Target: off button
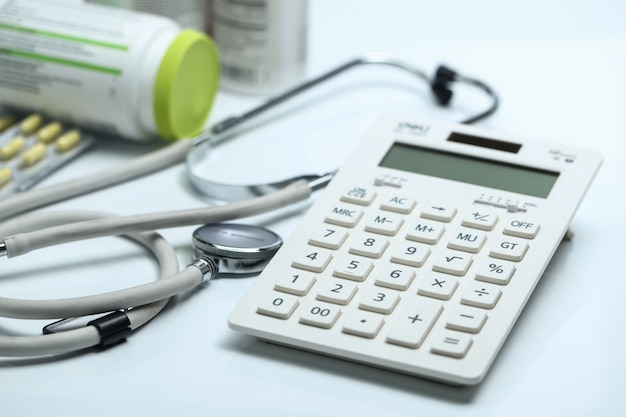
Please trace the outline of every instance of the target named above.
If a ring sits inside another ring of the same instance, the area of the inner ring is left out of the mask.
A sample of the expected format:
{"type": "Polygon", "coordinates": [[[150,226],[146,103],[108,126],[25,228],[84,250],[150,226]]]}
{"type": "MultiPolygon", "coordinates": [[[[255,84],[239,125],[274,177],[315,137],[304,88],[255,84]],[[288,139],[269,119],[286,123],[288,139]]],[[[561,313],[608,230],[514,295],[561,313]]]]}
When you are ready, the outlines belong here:
{"type": "Polygon", "coordinates": [[[510,218],[508,222],[505,223],[503,231],[504,234],[514,236],[530,239],[532,239],[536,236],[538,232],[540,227],[539,222],[530,218],[523,217],[514,217],[510,218]]]}

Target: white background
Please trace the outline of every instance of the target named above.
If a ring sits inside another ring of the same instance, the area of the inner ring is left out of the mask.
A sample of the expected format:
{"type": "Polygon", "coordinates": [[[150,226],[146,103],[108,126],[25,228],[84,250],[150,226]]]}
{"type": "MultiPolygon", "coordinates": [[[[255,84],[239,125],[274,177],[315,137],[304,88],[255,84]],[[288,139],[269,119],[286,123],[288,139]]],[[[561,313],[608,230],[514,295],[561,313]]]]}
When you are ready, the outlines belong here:
{"type": "MultiPolygon", "coordinates": [[[[119,346],[104,352],[89,351],[57,358],[0,358],[0,405],[3,415],[159,415],[375,416],[379,415],[478,416],[625,416],[623,394],[626,390],[624,282],[620,259],[626,252],[624,186],[626,178],[626,5],[621,1],[505,1],[313,0],[310,5],[309,72],[312,76],[365,52],[376,51],[389,53],[431,73],[440,62],[490,83],[503,99],[498,113],[478,125],[498,131],[597,149],[605,155],[604,163],[572,223],[573,240],[562,244],[484,382],[475,387],[454,387],[269,344],[229,330],[225,318],[254,279],[212,281],[207,287],[181,297],[153,322],[119,346]]],[[[414,114],[416,118],[456,121],[487,104],[481,96],[461,89],[450,110],[435,107],[425,85],[393,70],[363,68],[346,75],[277,113],[276,121],[215,149],[211,177],[243,183],[276,179],[286,175],[330,169],[340,164],[379,111],[393,111],[414,114]]],[[[0,259],[0,292],[7,297],[42,298],[69,296],[123,287],[155,278],[156,266],[140,249],[112,237],[35,252],[18,259],[0,259]]],[[[127,214],[197,207],[206,204],[192,193],[181,165],[150,177],[61,204],[49,209],[95,209],[127,214]]],[[[47,180],[48,184],[114,165],[148,150],[146,146],[103,139],[96,150],[47,180]]],[[[265,99],[222,92],[218,96],[210,122],[244,111],[265,99]]],[[[287,238],[297,223],[299,211],[287,210],[276,216],[260,216],[249,221],[264,224],[287,238]]],[[[191,227],[162,231],[179,251],[181,264],[189,263],[191,227]]],[[[41,325],[4,319],[0,321],[2,334],[29,334],[41,325]]]]}

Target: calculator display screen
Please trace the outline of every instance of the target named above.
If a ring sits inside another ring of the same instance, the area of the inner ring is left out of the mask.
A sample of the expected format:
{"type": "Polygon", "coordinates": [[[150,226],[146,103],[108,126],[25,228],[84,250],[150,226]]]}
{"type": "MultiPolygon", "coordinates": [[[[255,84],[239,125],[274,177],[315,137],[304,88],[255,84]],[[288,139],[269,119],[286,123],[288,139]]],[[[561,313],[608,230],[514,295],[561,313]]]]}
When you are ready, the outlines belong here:
{"type": "Polygon", "coordinates": [[[541,198],[547,198],[560,173],[469,156],[412,146],[396,142],[391,147],[380,163],[380,166],[410,172],[493,188],[541,198]]]}

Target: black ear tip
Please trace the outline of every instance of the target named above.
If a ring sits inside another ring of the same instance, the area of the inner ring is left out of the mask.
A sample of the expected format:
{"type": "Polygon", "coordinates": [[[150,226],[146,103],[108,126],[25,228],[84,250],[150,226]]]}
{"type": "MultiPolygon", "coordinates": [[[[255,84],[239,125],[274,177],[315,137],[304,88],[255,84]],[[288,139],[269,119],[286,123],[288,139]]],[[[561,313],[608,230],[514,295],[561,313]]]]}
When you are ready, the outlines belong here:
{"type": "Polygon", "coordinates": [[[449,104],[451,100],[453,93],[445,84],[441,83],[439,84],[432,84],[431,89],[435,96],[439,104],[445,106],[449,104]]]}
{"type": "Polygon", "coordinates": [[[450,83],[456,79],[457,75],[455,71],[445,66],[439,66],[436,71],[435,76],[431,84],[431,89],[440,105],[448,105],[450,102],[453,94],[451,89],[449,87],[450,83]]]}

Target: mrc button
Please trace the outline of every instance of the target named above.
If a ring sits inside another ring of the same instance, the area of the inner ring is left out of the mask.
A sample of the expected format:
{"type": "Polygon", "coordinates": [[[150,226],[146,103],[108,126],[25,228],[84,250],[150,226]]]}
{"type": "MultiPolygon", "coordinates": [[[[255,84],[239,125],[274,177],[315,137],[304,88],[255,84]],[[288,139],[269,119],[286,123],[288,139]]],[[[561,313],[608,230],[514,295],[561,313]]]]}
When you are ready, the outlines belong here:
{"type": "Polygon", "coordinates": [[[539,223],[535,220],[521,216],[517,217],[511,217],[504,225],[503,234],[509,235],[531,239],[535,237],[539,230],[539,223]]]}
{"type": "Polygon", "coordinates": [[[328,223],[334,224],[347,227],[354,227],[359,221],[363,215],[363,211],[360,207],[353,205],[340,203],[335,205],[326,213],[325,220],[328,223]]]}

